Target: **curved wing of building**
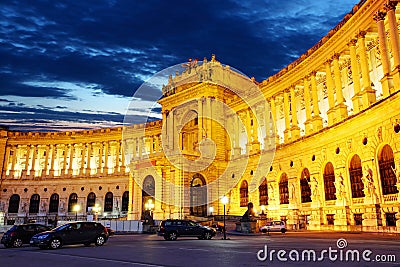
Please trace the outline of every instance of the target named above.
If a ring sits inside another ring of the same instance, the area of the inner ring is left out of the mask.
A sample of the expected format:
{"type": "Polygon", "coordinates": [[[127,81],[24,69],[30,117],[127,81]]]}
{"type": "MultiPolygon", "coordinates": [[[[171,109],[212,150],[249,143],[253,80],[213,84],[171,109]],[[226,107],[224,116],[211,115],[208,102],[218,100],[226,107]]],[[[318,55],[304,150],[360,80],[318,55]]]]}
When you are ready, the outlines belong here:
{"type": "Polygon", "coordinates": [[[4,213],[8,223],[41,218],[53,219],[60,218],[69,219],[95,212],[106,218],[124,217],[136,220],[151,217],[156,219],[192,217],[196,218],[222,214],[225,207],[228,215],[242,216],[248,209],[250,201],[260,216],[285,221],[288,228],[379,231],[398,231],[400,227],[399,193],[400,187],[400,50],[399,26],[400,8],[395,1],[367,0],[361,2],[333,29],[315,45],[299,58],[277,73],[259,84],[217,61],[214,55],[210,61],[191,63],[183,73],[176,74],[163,89],[163,98],[158,101],[162,107],[163,119],[143,125],[87,131],[55,133],[26,133],[1,130],[0,146],[1,179],[0,188],[0,212],[4,213]],[[227,196],[228,203],[221,203],[221,196],[227,196]]]}

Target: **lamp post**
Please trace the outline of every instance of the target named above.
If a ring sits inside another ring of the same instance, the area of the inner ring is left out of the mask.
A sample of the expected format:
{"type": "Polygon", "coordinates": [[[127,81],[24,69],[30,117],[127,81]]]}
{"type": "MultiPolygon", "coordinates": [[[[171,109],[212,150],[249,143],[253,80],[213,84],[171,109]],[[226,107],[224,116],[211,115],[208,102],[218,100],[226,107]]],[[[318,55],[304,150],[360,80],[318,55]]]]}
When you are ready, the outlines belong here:
{"type": "Polygon", "coordinates": [[[76,213],[76,222],[78,217],[78,212],[80,209],[80,205],[78,204],[76,204],[73,209],[76,213]]]}
{"type": "Polygon", "coordinates": [[[223,196],[221,199],[222,204],[224,205],[223,222],[224,227],[223,230],[223,235],[224,233],[223,239],[226,240],[226,217],[225,219],[226,215],[226,204],[227,204],[229,200],[227,196],[223,196]]]}

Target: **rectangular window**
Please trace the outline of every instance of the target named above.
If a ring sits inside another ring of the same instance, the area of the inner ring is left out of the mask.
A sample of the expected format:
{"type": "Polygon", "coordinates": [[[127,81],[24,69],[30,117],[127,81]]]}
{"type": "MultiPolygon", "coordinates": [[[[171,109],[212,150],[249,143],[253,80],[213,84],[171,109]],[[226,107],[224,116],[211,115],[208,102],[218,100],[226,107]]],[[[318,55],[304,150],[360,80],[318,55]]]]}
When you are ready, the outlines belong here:
{"type": "Polygon", "coordinates": [[[396,226],[396,219],[395,214],[397,213],[386,213],[386,226],[396,226]]]}
{"type": "Polygon", "coordinates": [[[362,225],[362,220],[363,222],[362,215],[363,214],[354,214],[354,217],[355,225],[362,225]]]}
{"type": "Polygon", "coordinates": [[[334,225],[334,214],[328,214],[326,216],[328,226],[329,225],[334,225]]]}

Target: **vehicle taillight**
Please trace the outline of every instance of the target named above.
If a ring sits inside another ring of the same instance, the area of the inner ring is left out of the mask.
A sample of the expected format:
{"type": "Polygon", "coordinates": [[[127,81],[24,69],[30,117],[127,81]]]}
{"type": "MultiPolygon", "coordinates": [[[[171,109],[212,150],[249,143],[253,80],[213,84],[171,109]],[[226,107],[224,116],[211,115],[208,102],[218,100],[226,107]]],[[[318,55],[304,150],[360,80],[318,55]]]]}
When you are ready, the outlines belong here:
{"type": "Polygon", "coordinates": [[[108,234],[108,230],[105,226],[104,228],[104,233],[107,234],[108,234]]]}
{"type": "Polygon", "coordinates": [[[16,235],[16,232],[12,232],[8,235],[12,237],[16,235]]]}
{"type": "Polygon", "coordinates": [[[160,226],[160,232],[164,232],[165,228],[162,226],[160,226]]]}

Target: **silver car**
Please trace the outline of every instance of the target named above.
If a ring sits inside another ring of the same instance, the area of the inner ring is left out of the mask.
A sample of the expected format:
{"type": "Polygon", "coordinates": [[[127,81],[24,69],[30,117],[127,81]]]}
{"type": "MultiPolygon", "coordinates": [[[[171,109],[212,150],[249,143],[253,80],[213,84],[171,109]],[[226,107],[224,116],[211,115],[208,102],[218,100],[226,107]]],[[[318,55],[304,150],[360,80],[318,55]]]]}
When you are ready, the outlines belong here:
{"type": "Polygon", "coordinates": [[[272,221],[266,222],[266,224],[260,227],[259,230],[259,231],[263,233],[272,232],[280,232],[285,233],[287,229],[286,230],[286,225],[284,221],[279,221],[280,220],[276,221],[272,221]]]}

